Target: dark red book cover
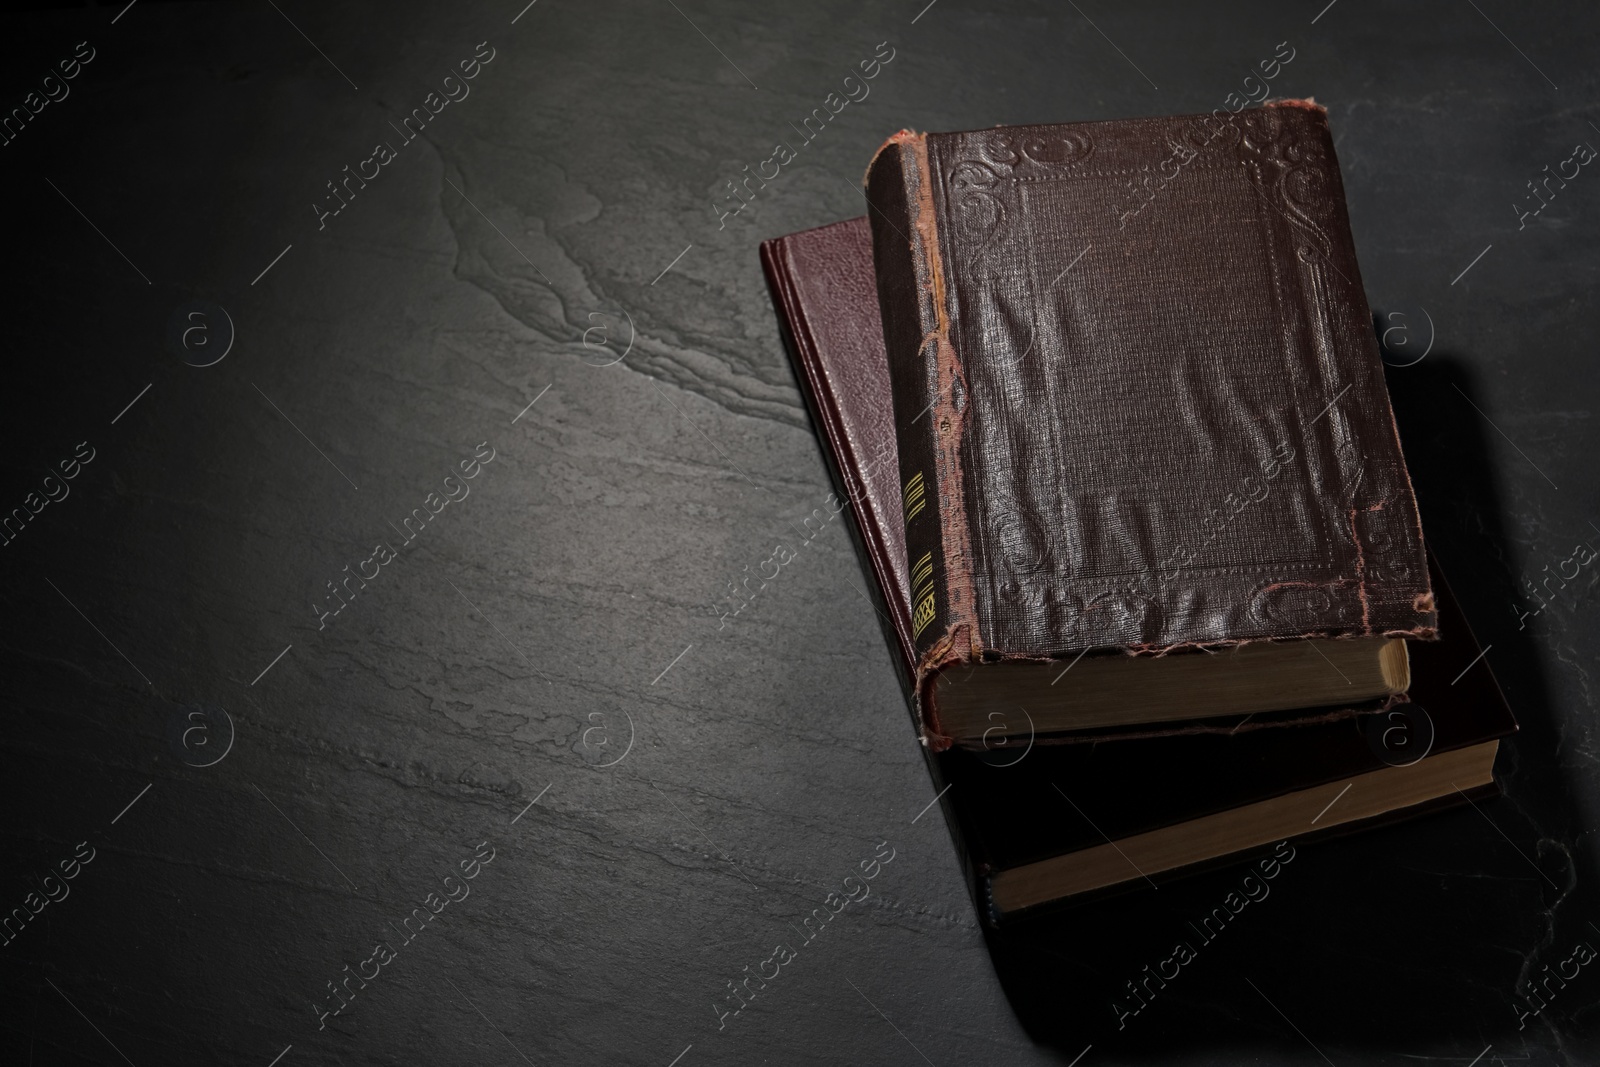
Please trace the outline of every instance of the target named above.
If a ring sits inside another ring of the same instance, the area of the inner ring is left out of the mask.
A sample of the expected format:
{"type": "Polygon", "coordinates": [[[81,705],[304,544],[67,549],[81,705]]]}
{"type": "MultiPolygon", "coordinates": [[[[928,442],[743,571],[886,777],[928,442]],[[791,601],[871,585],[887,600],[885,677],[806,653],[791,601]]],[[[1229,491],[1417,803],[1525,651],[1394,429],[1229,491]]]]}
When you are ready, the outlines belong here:
{"type": "Polygon", "coordinates": [[[1432,638],[1435,619],[1420,521],[1387,395],[1324,108],[1288,100],[1234,115],[1171,117],[894,135],[879,151],[866,174],[875,269],[898,437],[921,712],[934,743],[942,738],[932,680],[942,671],[1001,660],[1069,659],[1086,650],[1155,653],[1311,636],[1432,638]],[[1172,173],[1153,194],[1137,178],[1172,173]]]}

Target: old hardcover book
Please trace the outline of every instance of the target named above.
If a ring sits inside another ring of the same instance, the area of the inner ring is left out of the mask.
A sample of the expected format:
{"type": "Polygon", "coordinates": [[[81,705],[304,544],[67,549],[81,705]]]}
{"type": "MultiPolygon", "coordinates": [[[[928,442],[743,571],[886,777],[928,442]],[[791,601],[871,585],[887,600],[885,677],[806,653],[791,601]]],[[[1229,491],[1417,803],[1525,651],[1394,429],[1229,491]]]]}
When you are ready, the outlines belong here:
{"type": "MultiPolygon", "coordinates": [[[[976,748],[923,749],[980,913],[987,924],[999,925],[1067,900],[1079,901],[1267,849],[1274,843],[1342,832],[1494,793],[1492,765],[1499,739],[1515,732],[1516,724],[1443,577],[1435,576],[1439,640],[1414,646],[1408,706],[1344,718],[1234,714],[1152,730],[1097,731],[1097,743],[1047,743],[1044,736],[993,734],[976,748]]],[[[916,647],[889,371],[874,288],[871,240],[866,219],[859,218],[765,242],[760,254],[792,361],[869,576],[871,589],[909,698],[916,675],[916,647]]]]}
{"type": "Polygon", "coordinates": [[[976,745],[1021,704],[1038,731],[1057,732],[1300,708],[1347,715],[1395,701],[1408,687],[1407,639],[1432,639],[1437,624],[1420,523],[1387,397],[1324,109],[1303,101],[1231,114],[893,136],[866,172],[876,279],[892,386],[909,569],[916,698],[928,743],[976,745]]]}

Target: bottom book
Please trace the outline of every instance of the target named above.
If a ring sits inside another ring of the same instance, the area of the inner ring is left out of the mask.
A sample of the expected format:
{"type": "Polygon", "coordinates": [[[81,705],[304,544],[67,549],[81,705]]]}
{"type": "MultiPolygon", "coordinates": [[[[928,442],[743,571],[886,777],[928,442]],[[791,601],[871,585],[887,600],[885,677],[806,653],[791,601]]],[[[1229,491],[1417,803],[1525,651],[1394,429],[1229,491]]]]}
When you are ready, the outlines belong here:
{"type": "MultiPolygon", "coordinates": [[[[1046,910],[1268,851],[1275,842],[1343,832],[1496,793],[1493,769],[1500,740],[1516,732],[1516,723],[1448,584],[1430,556],[1440,640],[1412,643],[1409,703],[1353,718],[1282,721],[1268,715],[1212,718],[1157,735],[1100,731],[1062,736],[1035,736],[1024,722],[998,723],[992,747],[924,751],[978,910],[991,929],[1046,910]]],[[[867,220],[858,218],[762,243],[761,259],[792,361],[871,581],[909,700],[913,652],[895,432],[867,220]]]]}

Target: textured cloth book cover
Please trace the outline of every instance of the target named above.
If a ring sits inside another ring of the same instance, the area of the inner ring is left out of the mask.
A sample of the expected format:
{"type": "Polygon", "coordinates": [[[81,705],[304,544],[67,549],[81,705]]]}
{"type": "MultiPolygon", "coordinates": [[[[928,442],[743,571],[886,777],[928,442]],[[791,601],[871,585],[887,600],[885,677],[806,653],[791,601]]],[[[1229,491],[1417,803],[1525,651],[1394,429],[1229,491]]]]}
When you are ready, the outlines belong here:
{"type": "Polygon", "coordinates": [[[1432,636],[1436,624],[1419,519],[1388,400],[1324,111],[1296,102],[1236,114],[1003,128],[946,134],[897,133],[877,154],[867,174],[877,281],[893,387],[920,692],[940,669],[981,660],[1061,658],[1095,647],[1150,652],[1294,636],[1432,636]]]}

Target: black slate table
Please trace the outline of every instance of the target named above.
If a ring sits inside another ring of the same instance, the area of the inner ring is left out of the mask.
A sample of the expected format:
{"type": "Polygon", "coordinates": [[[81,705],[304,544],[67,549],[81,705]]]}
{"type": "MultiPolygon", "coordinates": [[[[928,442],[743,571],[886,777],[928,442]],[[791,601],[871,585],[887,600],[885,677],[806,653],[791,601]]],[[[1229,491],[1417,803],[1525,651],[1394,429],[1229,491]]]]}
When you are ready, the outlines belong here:
{"type": "Polygon", "coordinates": [[[1600,143],[1595,10],[1486,0],[1135,5],[958,0],[750,5],[707,0],[320,5],[316,3],[118,3],[8,15],[0,153],[7,237],[3,588],[5,681],[0,1060],[20,1064],[1014,1064],[1546,1064],[1599,1062],[1596,861],[1596,568],[1577,564],[1598,543],[1594,351],[1600,183],[1575,148],[1600,143]],[[1499,761],[1505,797],[1347,839],[1304,846],[1271,889],[1135,1013],[1128,991],[1240,877],[1229,868],[1062,915],[991,955],[966,895],[844,520],[824,521],[829,485],[756,265],[758,240],[862,213],[859,176],[891,131],[1206,111],[1262,89],[1251,73],[1285,53],[1269,92],[1327,104],[1426,529],[1524,726],[1499,761]],[[846,909],[735,1016],[729,995],[864,858],[891,854],[865,900],[846,909]],[[716,605],[811,516],[810,548],[734,620],[716,605]],[[821,107],[836,112],[770,182],[731,190],[821,107]]]}

